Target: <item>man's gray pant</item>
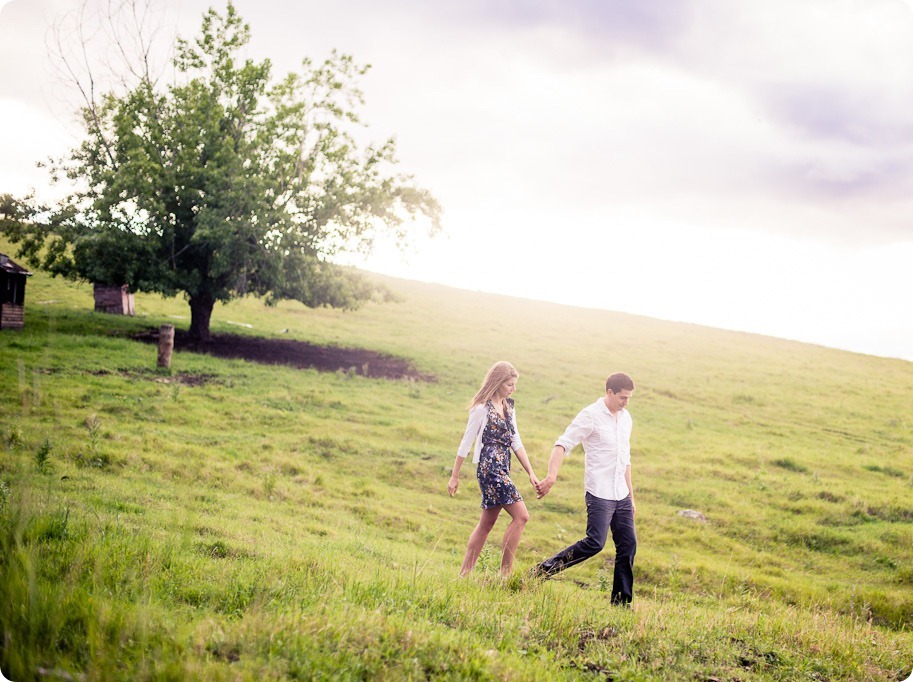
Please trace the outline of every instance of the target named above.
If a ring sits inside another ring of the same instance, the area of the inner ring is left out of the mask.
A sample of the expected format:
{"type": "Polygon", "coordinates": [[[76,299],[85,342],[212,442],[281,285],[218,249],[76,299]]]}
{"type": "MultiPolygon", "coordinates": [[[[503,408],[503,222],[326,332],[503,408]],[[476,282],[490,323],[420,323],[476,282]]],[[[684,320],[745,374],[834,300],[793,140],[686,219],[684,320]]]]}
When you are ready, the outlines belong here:
{"type": "Polygon", "coordinates": [[[630,495],[625,499],[616,501],[600,498],[586,492],[587,528],[585,538],[557,553],[537,566],[535,571],[541,575],[550,576],[585,560],[599,553],[605,545],[609,529],[611,531],[616,551],[611,599],[613,603],[629,604],[633,596],[633,565],[637,544],[634,523],[633,507],[630,495]]]}

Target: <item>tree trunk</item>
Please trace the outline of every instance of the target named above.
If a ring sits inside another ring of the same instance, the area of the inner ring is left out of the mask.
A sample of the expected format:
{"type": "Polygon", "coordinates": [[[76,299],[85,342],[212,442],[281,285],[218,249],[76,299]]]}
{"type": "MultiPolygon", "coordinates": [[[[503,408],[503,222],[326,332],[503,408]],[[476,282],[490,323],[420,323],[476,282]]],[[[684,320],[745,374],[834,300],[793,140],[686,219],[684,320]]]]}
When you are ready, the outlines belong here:
{"type": "Polygon", "coordinates": [[[189,301],[191,312],[191,320],[189,334],[192,340],[198,343],[203,343],[207,342],[211,339],[210,330],[210,324],[211,316],[215,301],[213,296],[208,293],[195,294],[190,296],[189,301]]]}

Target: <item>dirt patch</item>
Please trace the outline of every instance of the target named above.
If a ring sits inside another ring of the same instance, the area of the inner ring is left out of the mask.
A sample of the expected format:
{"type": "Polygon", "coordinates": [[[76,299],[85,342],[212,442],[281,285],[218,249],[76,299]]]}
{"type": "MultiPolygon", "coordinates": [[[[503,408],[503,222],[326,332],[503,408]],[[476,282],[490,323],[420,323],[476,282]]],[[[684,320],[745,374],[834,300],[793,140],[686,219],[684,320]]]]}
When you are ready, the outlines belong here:
{"type": "Polygon", "coordinates": [[[176,383],[184,386],[197,387],[205,385],[214,379],[215,375],[203,374],[192,374],[180,373],[169,377],[158,377],[153,380],[159,383],[172,384],[176,383]]]}
{"type": "MultiPolygon", "coordinates": [[[[408,379],[430,382],[436,381],[435,377],[417,372],[410,362],[406,359],[365,349],[313,345],[304,341],[225,334],[214,334],[209,342],[201,344],[190,338],[188,332],[175,329],[174,351],[198,352],[224,358],[240,359],[263,364],[272,364],[334,372],[341,371],[373,378],[396,379],[408,379]]],[[[137,340],[150,343],[158,343],[158,329],[151,329],[132,337],[137,340]]]]}
{"type": "Polygon", "coordinates": [[[104,376],[115,375],[132,379],[148,379],[158,383],[173,384],[179,384],[194,387],[202,386],[216,379],[215,375],[202,373],[198,374],[179,373],[168,376],[163,376],[153,370],[141,371],[115,370],[97,369],[99,370],[90,370],[86,373],[96,376],[104,376]]]}

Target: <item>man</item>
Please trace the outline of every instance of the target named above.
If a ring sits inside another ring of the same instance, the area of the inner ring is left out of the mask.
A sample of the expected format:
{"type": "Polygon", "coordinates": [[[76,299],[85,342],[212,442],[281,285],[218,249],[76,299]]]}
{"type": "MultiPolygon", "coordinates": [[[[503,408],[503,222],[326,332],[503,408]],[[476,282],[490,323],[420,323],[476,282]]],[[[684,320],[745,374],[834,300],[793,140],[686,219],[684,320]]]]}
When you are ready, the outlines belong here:
{"type": "Polygon", "coordinates": [[[633,563],[636,550],[636,537],[634,525],[635,509],[631,476],[630,441],[633,423],[631,416],[625,408],[634,391],[634,382],[626,373],[615,373],[606,380],[606,395],[581,410],[555,444],[550,456],[548,474],[537,486],[538,498],[546,496],[556,480],[563,459],[577,444],[584,445],[585,482],[587,515],[586,537],[534,567],[534,575],[547,577],[596,555],[601,551],[611,530],[616,552],[611,600],[614,604],[629,605],[633,596],[633,563]]]}

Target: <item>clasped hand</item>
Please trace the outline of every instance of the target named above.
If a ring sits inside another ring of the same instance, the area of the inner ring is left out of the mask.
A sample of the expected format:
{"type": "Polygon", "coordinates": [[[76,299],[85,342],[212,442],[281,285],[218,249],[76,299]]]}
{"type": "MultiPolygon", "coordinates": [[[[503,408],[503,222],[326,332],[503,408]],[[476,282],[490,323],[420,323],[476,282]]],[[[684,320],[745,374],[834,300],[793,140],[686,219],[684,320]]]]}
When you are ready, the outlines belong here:
{"type": "Polygon", "coordinates": [[[542,479],[533,485],[536,489],[537,495],[537,499],[540,499],[547,495],[554,483],[554,479],[548,476],[546,478],[542,479]]]}

